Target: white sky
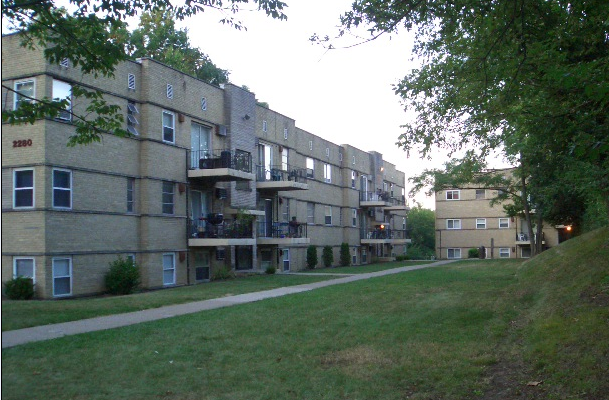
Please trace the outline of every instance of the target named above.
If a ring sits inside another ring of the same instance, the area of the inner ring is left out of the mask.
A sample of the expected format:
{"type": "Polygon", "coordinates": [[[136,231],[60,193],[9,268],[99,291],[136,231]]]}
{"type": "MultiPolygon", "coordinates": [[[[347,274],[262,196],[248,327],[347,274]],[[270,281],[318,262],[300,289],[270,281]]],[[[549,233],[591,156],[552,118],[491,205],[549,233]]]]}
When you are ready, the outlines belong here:
{"type": "MultiPolygon", "coordinates": [[[[384,159],[394,164],[409,177],[420,173],[424,168],[440,167],[447,158],[439,157],[432,162],[421,160],[413,153],[410,159],[394,144],[402,131],[400,127],[412,116],[405,112],[398,97],[391,88],[417,64],[411,62],[412,35],[405,31],[348,49],[325,50],[322,46],[310,43],[309,38],[313,33],[332,36],[336,33],[340,14],[350,9],[351,0],[286,0],[288,21],[277,21],[257,11],[243,11],[236,16],[247,27],[247,31],[239,31],[218,22],[223,15],[210,9],[177,25],[188,28],[191,42],[209,56],[217,66],[230,71],[230,81],[238,86],[245,85],[256,94],[257,100],[269,103],[271,109],[296,120],[298,127],[338,144],[350,144],[364,151],[377,151],[383,154],[384,159]]],[[[416,199],[428,208],[434,208],[433,199],[421,195],[416,199]]],[[[343,43],[357,43],[357,38],[346,38],[343,43]]],[[[411,188],[406,181],[406,192],[411,188]]]]}

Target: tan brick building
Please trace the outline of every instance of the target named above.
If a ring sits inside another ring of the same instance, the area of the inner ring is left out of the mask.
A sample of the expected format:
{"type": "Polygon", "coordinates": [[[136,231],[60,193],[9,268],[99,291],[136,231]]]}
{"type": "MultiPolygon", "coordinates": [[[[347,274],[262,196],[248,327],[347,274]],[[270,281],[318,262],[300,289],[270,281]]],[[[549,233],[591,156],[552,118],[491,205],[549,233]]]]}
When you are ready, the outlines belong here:
{"type": "MultiPolygon", "coordinates": [[[[436,254],[438,258],[447,259],[467,258],[469,249],[485,246],[486,258],[529,258],[531,253],[531,246],[526,219],[507,216],[501,204],[490,205],[491,200],[497,197],[498,193],[497,189],[471,188],[455,188],[450,190],[439,191],[435,194],[436,216],[436,254]]],[[[543,231],[543,238],[544,248],[552,247],[558,244],[558,232],[555,228],[544,224],[543,231]]]]}
{"type": "MultiPolygon", "coordinates": [[[[103,91],[104,97],[124,110],[125,126],[133,135],[125,139],[106,133],[101,143],[71,148],[65,146],[75,129],[69,114],[63,112],[60,118],[39,120],[32,125],[2,126],[2,282],[18,275],[34,277],[37,295],[44,298],[85,295],[104,291],[103,278],[111,263],[120,256],[133,258],[142,271],[143,287],[150,288],[206,282],[220,268],[258,273],[273,265],[281,272],[305,269],[306,246],[333,246],[336,265],[341,242],[349,243],[354,264],[369,263],[373,257],[389,257],[406,252],[406,206],[404,200],[405,176],[377,152],[366,152],[347,145],[339,145],[298,128],[294,120],[257,104],[255,94],[231,84],[218,88],[148,58],[117,65],[114,78],[94,78],[69,65],[48,65],[40,50],[27,50],[19,46],[19,37],[12,35],[2,37],[2,84],[34,98],[70,96],[73,84],[103,91]]],[[[24,98],[3,88],[2,110],[16,108],[24,98]]],[[[84,110],[85,104],[79,99],[70,104],[74,113],[84,110]]]]}

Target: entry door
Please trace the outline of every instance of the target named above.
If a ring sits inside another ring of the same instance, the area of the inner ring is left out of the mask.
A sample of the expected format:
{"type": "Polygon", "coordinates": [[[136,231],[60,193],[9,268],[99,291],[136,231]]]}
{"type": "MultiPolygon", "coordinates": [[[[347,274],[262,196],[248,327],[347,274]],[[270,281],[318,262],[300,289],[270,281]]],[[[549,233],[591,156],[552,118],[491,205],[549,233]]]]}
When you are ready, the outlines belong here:
{"type": "Polygon", "coordinates": [[[260,143],[258,148],[259,164],[263,167],[264,171],[263,172],[265,181],[271,180],[272,156],[272,147],[266,144],[260,143]]]}
{"type": "Polygon", "coordinates": [[[210,279],[210,255],[209,251],[198,251],[194,253],[195,280],[198,282],[207,281],[210,279]]]}
{"type": "Polygon", "coordinates": [[[265,199],[265,203],[264,206],[265,212],[264,237],[272,237],[273,217],[273,203],[272,199],[265,199]]]}
{"type": "Polygon", "coordinates": [[[191,193],[191,209],[190,216],[194,226],[200,227],[204,227],[204,222],[200,218],[206,216],[209,212],[211,206],[209,193],[200,191],[193,190],[191,193]]]}
{"type": "Polygon", "coordinates": [[[203,158],[207,158],[210,154],[211,150],[211,129],[207,127],[197,124],[193,123],[191,127],[191,168],[198,168],[199,163],[199,159],[203,158]]]}
{"type": "Polygon", "coordinates": [[[289,271],[290,269],[290,253],[289,249],[283,249],[283,271],[289,271]]]}

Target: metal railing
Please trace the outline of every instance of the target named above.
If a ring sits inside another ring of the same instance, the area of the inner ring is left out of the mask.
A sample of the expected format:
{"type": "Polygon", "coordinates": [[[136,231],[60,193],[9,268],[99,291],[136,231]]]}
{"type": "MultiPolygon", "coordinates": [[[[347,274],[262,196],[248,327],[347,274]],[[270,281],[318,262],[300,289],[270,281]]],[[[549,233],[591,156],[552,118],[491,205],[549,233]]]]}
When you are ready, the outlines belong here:
{"type": "Polygon", "coordinates": [[[251,153],[241,150],[210,150],[198,150],[196,151],[188,150],[189,165],[189,169],[206,169],[229,168],[249,173],[252,173],[252,160],[251,153]]]}
{"type": "Polygon", "coordinates": [[[288,181],[303,182],[306,177],[306,169],[302,168],[297,168],[289,166],[271,166],[269,167],[261,165],[256,165],[256,178],[258,182],[273,181],[288,181]]]}
{"type": "Polygon", "coordinates": [[[266,222],[262,221],[257,223],[257,233],[258,237],[269,238],[307,238],[307,224],[303,223],[285,222],[266,222]]]}
{"type": "Polygon", "coordinates": [[[251,223],[246,224],[235,221],[229,221],[231,222],[224,221],[218,224],[212,224],[204,219],[196,220],[189,219],[190,235],[191,238],[253,238],[253,231],[251,223]]]}
{"type": "Polygon", "coordinates": [[[409,239],[409,234],[408,230],[404,230],[380,229],[372,229],[363,231],[361,235],[361,239],[409,239]]]}
{"type": "Polygon", "coordinates": [[[377,191],[375,192],[360,192],[360,201],[381,201],[389,204],[395,206],[402,206],[406,204],[404,198],[400,199],[395,197],[392,197],[390,192],[377,191]]]}
{"type": "MultiPolygon", "coordinates": [[[[530,237],[528,234],[524,233],[520,232],[522,233],[516,234],[516,241],[530,241],[530,237]]],[[[542,241],[545,241],[545,232],[542,232],[542,241]]],[[[534,238],[536,239],[537,234],[534,234],[534,238]]],[[[535,239],[534,241],[536,241],[535,239]]]]}

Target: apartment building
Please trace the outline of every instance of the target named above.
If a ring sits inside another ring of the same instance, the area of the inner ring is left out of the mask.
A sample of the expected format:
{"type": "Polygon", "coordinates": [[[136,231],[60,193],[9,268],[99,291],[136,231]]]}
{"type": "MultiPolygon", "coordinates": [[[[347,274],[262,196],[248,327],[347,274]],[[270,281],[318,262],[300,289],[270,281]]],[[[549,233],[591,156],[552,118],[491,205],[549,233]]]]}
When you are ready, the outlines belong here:
{"type": "Polygon", "coordinates": [[[109,263],[120,257],[133,259],[140,268],[145,289],[207,282],[220,269],[263,273],[271,265],[281,272],[305,269],[307,246],[332,246],[337,264],[341,242],[349,243],[353,264],[366,264],[376,257],[389,257],[407,252],[405,174],[383,158],[381,153],[362,151],[352,146],[336,144],[297,127],[295,120],[258,104],[254,94],[236,85],[213,86],[148,58],[118,64],[113,78],[87,76],[66,61],[54,66],[45,61],[42,51],[21,48],[17,35],[2,36],[2,83],[17,93],[2,89],[2,110],[15,108],[28,98],[71,98],[70,109],[75,115],[85,110],[84,100],[70,97],[73,84],[102,91],[105,98],[123,109],[128,138],[105,134],[101,143],[67,148],[68,139],[75,131],[71,113],[63,112],[55,119],[41,119],[30,125],[2,125],[2,282],[19,275],[31,277],[41,299],[102,293],[109,263]]]}
{"type": "MultiPolygon", "coordinates": [[[[486,258],[527,258],[531,256],[531,242],[529,235],[527,222],[525,218],[507,216],[501,204],[491,205],[491,200],[497,197],[498,189],[470,188],[465,187],[439,191],[435,194],[436,216],[436,256],[443,259],[454,259],[467,258],[469,249],[484,246],[486,258]]],[[[543,229],[543,248],[553,247],[559,243],[558,232],[554,227],[544,224],[543,229]]]]}

